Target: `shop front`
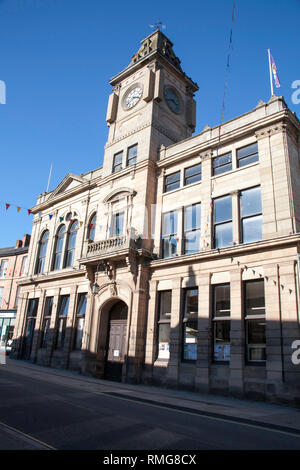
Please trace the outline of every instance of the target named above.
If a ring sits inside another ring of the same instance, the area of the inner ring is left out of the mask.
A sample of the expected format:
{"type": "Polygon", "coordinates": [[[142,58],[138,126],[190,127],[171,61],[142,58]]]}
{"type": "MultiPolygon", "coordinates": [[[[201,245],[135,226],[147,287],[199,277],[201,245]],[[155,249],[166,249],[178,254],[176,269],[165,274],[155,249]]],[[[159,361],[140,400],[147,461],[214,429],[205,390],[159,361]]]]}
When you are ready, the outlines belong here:
{"type": "Polygon", "coordinates": [[[5,352],[6,354],[10,353],[15,323],[16,316],[17,310],[0,310],[0,348],[1,352],[5,352]]]}

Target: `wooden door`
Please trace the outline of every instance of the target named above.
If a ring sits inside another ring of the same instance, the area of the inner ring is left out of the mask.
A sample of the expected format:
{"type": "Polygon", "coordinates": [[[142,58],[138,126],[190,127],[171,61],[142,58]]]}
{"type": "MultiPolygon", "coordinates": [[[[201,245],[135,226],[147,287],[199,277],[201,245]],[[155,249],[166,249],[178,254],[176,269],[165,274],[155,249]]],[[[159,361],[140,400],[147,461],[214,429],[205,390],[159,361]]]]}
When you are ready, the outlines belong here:
{"type": "Polygon", "coordinates": [[[126,334],[127,320],[127,307],[124,303],[123,306],[119,303],[111,310],[109,322],[108,332],[106,364],[105,373],[105,377],[110,380],[115,380],[120,381],[122,377],[122,369],[125,357],[126,334]]]}

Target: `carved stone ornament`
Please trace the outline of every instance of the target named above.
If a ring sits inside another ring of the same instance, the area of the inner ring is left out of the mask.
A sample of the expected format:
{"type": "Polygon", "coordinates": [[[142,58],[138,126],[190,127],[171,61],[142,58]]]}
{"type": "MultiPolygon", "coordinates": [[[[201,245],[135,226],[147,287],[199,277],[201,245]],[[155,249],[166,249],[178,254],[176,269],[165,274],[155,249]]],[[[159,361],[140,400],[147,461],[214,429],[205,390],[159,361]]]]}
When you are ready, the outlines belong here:
{"type": "Polygon", "coordinates": [[[109,291],[111,296],[114,297],[118,295],[117,287],[115,282],[112,282],[109,286],[109,291]]]}

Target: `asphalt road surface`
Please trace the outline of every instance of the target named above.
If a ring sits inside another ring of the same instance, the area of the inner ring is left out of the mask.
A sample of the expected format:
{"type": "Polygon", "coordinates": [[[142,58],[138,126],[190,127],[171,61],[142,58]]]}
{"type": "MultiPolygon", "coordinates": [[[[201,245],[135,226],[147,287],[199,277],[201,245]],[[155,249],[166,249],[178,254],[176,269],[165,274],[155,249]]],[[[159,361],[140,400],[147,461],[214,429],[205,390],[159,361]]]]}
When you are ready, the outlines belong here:
{"type": "Polygon", "coordinates": [[[35,449],[88,450],[232,450],[300,450],[300,433],[284,430],[274,429],[244,422],[236,423],[225,417],[219,416],[205,416],[198,411],[174,406],[170,409],[162,403],[152,404],[146,401],[136,399],[128,394],[114,394],[113,386],[105,391],[97,391],[93,386],[90,390],[82,389],[71,380],[61,384],[34,376],[24,376],[8,370],[4,367],[0,367],[0,450],[35,449]]]}

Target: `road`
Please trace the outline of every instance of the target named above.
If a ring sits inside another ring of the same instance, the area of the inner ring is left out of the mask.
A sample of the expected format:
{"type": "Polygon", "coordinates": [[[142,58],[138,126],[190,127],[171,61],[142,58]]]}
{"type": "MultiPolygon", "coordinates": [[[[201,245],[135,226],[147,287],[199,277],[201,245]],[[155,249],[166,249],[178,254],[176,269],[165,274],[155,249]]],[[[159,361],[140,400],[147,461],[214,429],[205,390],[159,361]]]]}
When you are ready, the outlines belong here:
{"type": "Polygon", "coordinates": [[[246,421],[236,422],[222,415],[208,416],[196,410],[156,402],[151,403],[134,397],[129,392],[115,395],[113,384],[105,388],[77,382],[67,378],[61,383],[48,380],[46,373],[42,379],[38,374],[22,375],[3,366],[0,369],[0,450],[9,449],[109,450],[267,450],[300,450],[300,432],[276,429],[272,429],[270,425],[252,424],[246,421]]]}

